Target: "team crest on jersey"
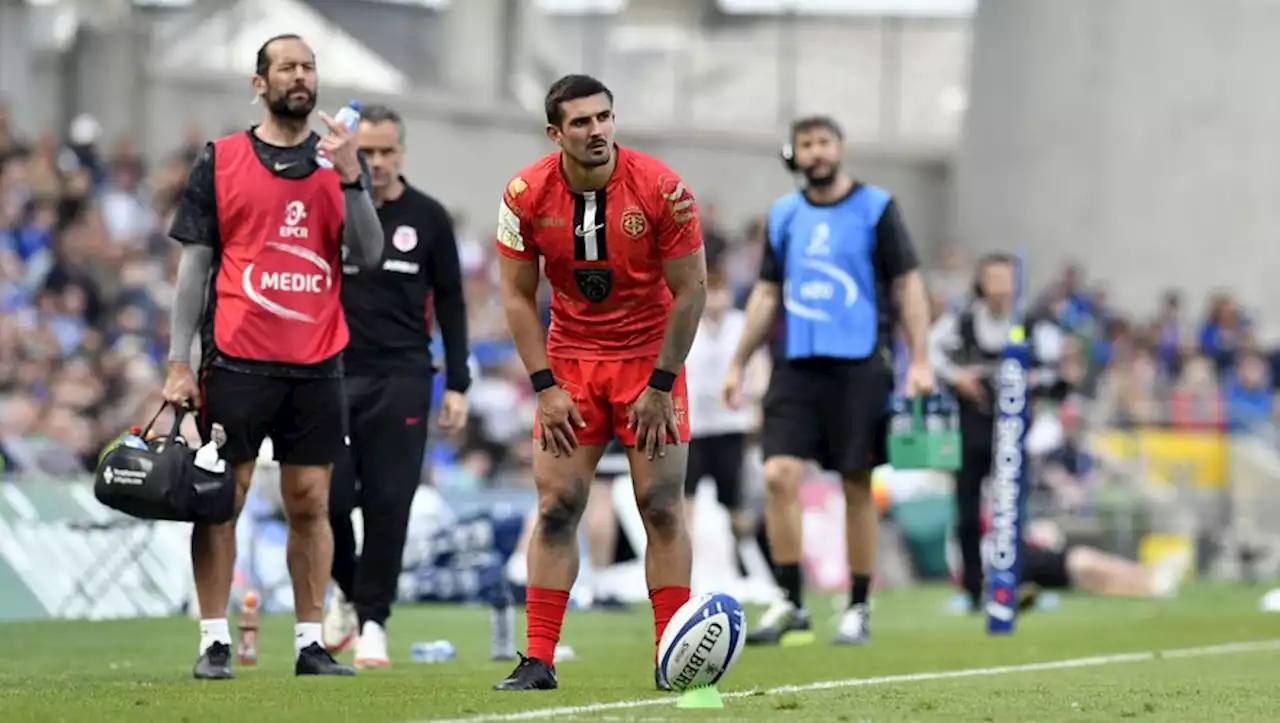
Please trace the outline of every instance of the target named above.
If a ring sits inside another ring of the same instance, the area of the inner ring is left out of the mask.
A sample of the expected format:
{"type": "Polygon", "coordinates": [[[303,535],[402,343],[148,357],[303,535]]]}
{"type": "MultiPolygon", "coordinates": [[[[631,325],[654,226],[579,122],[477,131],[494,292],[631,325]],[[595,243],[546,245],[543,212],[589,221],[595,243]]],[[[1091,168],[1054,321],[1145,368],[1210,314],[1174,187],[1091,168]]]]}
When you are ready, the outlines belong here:
{"type": "Polygon", "coordinates": [[[418,237],[416,229],[410,226],[400,226],[395,229],[392,238],[392,245],[398,250],[403,253],[407,253],[413,250],[418,244],[418,237]]]}
{"type": "Polygon", "coordinates": [[[628,207],[623,212],[621,216],[621,225],[624,232],[633,239],[638,239],[643,235],[646,229],[646,222],[645,217],[642,211],[635,207],[628,207]]]}
{"type": "Polygon", "coordinates": [[[299,223],[307,218],[307,212],[305,204],[299,200],[295,200],[288,203],[285,210],[284,224],[287,226],[297,226],[299,223]]]}
{"type": "Polygon", "coordinates": [[[517,176],[510,181],[506,190],[509,197],[515,198],[527,189],[528,185],[521,177],[517,176]]]}
{"type": "Polygon", "coordinates": [[[611,293],[613,284],[612,271],[606,268],[588,267],[574,268],[574,277],[580,291],[587,300],[593,303],[599,303],[607,299],[611,293]]]}

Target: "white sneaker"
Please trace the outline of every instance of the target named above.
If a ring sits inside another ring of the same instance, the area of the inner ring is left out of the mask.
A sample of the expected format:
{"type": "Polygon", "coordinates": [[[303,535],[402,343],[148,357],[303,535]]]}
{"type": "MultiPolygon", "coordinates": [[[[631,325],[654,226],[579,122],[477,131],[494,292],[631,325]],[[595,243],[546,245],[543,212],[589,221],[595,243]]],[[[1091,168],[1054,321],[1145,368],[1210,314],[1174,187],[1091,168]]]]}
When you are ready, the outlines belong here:
{"type": "Polygon", "coordinates": [[[1168,598],[1176,597],[1177,593],[1186,571],[1191,564],[1187,555],[1169,555],[1156,566],[1150,576],[1150,588],[1153,597],[1168,598]]]}
{"type": "Polygon", "coordinates": [[[747,635],[745,643],[749,645],[778,645],[786,634],[797,631],[806,632],[811,630],[812,626],[810,615],[806,608],[798,608],[788,600],[780,599],[772,603],[761,616],[760,621],[747,635]]]}
{"type": "Polygon", "coordinates": [[[335,587],[332,599],[323,621],[322,635],[324,647],[331,653],[339,653],[345,650],[355,638],[358,632],[359,623],[354,606],[346,601],[340,589],[335,587]]]}
{"type": "Polygon", "coordinates": [[[357,642],[354,662],[354,666],[358,669],[375,668],[389,668],[389,658],[387,650],[387,637],[385,629],[375,621],[366,621],[357,642]]]}
{"type": "Polygon", "coordinates": [[[833,643],[839,645],[865,645],[869,643],[871,634],[869,620],[869,612],[867,604],[857,604],[849,607],[842,616],[833,643]]]}

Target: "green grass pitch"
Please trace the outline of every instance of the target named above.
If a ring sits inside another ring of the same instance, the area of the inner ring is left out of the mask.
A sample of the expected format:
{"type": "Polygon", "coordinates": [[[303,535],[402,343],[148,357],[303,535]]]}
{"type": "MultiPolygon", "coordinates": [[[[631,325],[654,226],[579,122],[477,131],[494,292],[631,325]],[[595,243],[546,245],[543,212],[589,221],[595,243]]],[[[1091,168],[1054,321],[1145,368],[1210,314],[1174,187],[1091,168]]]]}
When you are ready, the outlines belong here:
{"type": "Polygon", "coordinates": [[[1172,601],[1116,600],[1067,595],[1060,610],[1028,614],[1013,637],[988,637],[983,618],[947,614],[944,605],[951,592],[937,588],[882,593],[875,598],[873,645],[862,650],[828,646],[835,621],[830,599],[813,598],[819,641],[805,647],[747,649],[722,686],[725,707],[720,710],[677,710],[674,697],[652,689],[652,623],[647,604],[629,613],[569,612],[563,642],[575,648],[576,658],[559,664],[560,691],[501,694],[490,689],[513,666],[487,660],[488,616],[484,608],[402,607],[390,622],[394,665],[389,671],[363,671],[355,679],[295,679],[292,675],[291,618],[267,618],[260,637],[261,659],[257,668],[238,668],[235,681],[201,682],[189,678],[197,644],[196,623],[183,619],[106,622],[45,622],[0,625],[0,722],[165,721],[416,723],[430,721],[574,720],[643,721],[889,721],[1009,723],[1107,721],[1274,721],[1280,698],[1280,615],[1258,612],[1261,587],[1195,585],[1172,601]],[[451,639],[460,651],[452,663],[414,664],[407,653],[414,640],[451,639]]]}

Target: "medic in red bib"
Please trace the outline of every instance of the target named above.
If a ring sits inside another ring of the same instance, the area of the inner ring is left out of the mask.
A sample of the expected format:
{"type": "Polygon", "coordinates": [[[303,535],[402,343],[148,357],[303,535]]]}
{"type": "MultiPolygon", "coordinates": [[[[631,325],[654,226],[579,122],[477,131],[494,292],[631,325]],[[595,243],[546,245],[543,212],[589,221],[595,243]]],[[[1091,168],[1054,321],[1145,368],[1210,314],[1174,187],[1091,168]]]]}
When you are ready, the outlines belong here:
{"type": "MultiPolygon", "coordinates": [[[[262,123],[208,144],[193,166],[169,234],[183,245],[172,315],[169,375],[163,392],[170,402],[197,409],[201,439],[217,442],[221,459],[232,468],[242,504],[262,445],[267,438],[281,467],[282,498],[290,525],[288,555],[296,602],[295,673],[299,675],[354,675],[322,648],[321,621],[333,550],[326,506],[332,466],[346,456],[345,413],[340,356],[349,338],[340,298],[342,263],[370,267],[382,258],[383,235],[370,195],[365,191],[354,139],[347,128],[322,115],[330,134],[322,138],[308,128],[318,86],[314,54],[297,35],[281,35],[266,41],[257,54],[254,87],[266,110],[262,123]],[[196,332],[202,337],[198,387],[189,361],[196,332]]],[[[235,521],[226,524],[193,526],[192,557],[201,621],[200,655],[192,672],[197,679],[232,678],[230,638],[226,614],[236,555],[235,521]]]]}

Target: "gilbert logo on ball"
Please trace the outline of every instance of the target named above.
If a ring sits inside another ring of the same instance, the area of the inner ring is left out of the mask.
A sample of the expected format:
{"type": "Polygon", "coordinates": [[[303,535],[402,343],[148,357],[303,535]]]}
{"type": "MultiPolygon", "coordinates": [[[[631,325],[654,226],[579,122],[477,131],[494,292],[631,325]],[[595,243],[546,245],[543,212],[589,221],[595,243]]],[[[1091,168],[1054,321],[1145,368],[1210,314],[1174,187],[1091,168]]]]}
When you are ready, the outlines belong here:
{"type": "Polygon", "coordinates": [[[739,602],[725,593],[710,593],[691,599],[678,610],[669,623],[659,645],[659,665],[661,674],[674,691],[717,685],[736,662],[745,643],[746,629],[745,614],[739,602]]]}

